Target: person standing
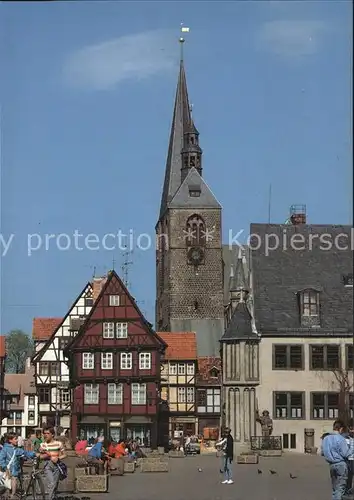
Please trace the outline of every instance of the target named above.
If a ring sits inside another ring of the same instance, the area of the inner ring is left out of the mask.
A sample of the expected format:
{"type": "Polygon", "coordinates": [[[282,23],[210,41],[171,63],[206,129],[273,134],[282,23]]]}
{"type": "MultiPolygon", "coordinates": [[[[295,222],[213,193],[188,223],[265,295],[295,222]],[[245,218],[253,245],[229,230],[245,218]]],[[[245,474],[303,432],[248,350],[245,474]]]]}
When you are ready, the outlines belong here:
{"type": "Polygon", "coordinates": [[[327,435],[323,440],[321,453],[329,465],[332,485],[332,500],[342,500],[344,493],[345,495],[348,477],[348,460],[351,454],[351,450],[348,446],[345,436],[346,428],[344,423],[340,420],[336,420],[333,425],[333,432],[327,435]]]}
{"type": "Polygon", "coordinates": [[[347,437],[346,435],[346,440],[349,448],[351,452],[350,456],[348,458],[348,478],[346,488],[346,494],[348,495],[352,494],[352,488],[354,469],[354,421],[352,418],[349,423],[349,427],[347,437]]]}
{"type": "Polygon", "coordinates": [[[233,453],[234,441],[229,428],[226,428],[223,433],[223,437],[215,446],[221,450],[223,454],[222,459],[223,459],[222,464],[223,464],[222,471],[225,475],[225,478],[222,484],[233,484],[231,466],[234,458],[233,453]]]}
{"type": "Polygon", "coordinates": [[[44,473],[46,481],[48,496],[48,500],[55,500],[60,477],[60,471],[57,464],[66,457],[64,446],[60,441],[54,439],[55,433],[54,428],[47,428],[43,430],[44,442],[40,444],[39,450],[40,458],[46,461],[44,468],[44,473]]]}

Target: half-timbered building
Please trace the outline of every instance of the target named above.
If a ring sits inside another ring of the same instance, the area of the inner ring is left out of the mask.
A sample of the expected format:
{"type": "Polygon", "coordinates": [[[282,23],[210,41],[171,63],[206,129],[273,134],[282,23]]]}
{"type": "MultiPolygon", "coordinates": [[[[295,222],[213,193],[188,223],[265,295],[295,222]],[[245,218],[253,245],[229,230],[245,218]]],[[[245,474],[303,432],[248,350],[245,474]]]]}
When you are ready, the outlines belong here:
{"type": "Polygon", "coordinates": [[[93,284],[88,283],[74,302],[71,308],[63,318],[35,318],[33,322],[33,337],[39,340],[37,351],[32,359],[35,369],[35,381],[38,399],[39,426],[49,424],[62,427],[66,429],[70,429],[71,391],[69,387],[69,370],[64,358],[63,349],[77,333],[79,328],[90,311],[93,303],[93,284]],[[50,337],[43,340],[49,332],[50,337]]]}
{"type": "Polygon", "coordinates": [[[161,400],[167,403],[163,406],[169,410],[169,435],[173,438],[179,438],[180,434],[187,435],[197,434],[198,420],[196,416],[195,399],[195,395],[197,364],[197,345],[196,334],[193,332],[159,332],[159,336],[164,340],[168,347],[166,348],[164,359],[161,365],[161,400]]]}
{"type": "Polygon", "coordinates": [[[205,440],[214,440],[218,438],[220,426],[221,410],[221,392],[222,380],[221,359],[218,357],[198,357],[198,370],[196,380],[196,406],[198,421],[198,434],[202,435],[205,440]]]}
{"type": "Polygon", "coordinates": [[[8,432],[15,432],[24,438],[31,434],[38,425],[38,409],[34,373],[34,369],[31,363],[31,358],[26,359],[25,373],[13,374],[15,373],[6,373],[4,381],[5,388],[10,395],[9,400],[9,412],[0,424],[0,434],[2,435],[8,432]]]}
{"type": "Polygon", "coordinates": [[[159,337],[142,314],[133,298],[114,270],[111,270],[89,315],[81,326],[77,335],[63,352],[69,361],[70,377],[74,390],[71,431],[73,439],[79,436],[87,438],[102,435],[115,439],[124,438],[138,438],[146,445],[156,446],[160,383],[160,359],[166,347],[165,342],[159,337]]]}
{"type": "Polygon", "coordinates": [[[60,317],[51,318],[51,317],[38,317],[33,319],[32,334],[32,338],[34,346],[35,353],[39,352],[44,346],[49,339],[62,322],[62,318],[60,317]]]}

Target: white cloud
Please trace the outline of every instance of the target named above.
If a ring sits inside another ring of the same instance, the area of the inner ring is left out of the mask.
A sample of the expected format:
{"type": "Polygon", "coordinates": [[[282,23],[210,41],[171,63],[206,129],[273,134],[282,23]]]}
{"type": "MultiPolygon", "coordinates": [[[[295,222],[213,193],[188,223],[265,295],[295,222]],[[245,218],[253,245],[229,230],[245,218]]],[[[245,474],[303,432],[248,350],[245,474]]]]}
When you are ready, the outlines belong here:
{"type": "Polygon", "coordinates": [[[258,42],[260,47],[284,58],[298,58],[315,54],[320,48],[323,34],[326,30],[326,24],[320,21],[311,21],[281,20],[264,23],[259,33],[258,42]]]}
{"type": "Polygon", "coordinates": [[[95,90],[108,90],[125,80],[131,79],[136,80],[147,78],[157,74],[167,72],[176,66],[176,55],[178,47],[172,32],[165,30],[157,30],[125,36],[94,45],[88,46],[71,54],[64,63],[63,72],[64,81],[70,86],[95,90]]]}

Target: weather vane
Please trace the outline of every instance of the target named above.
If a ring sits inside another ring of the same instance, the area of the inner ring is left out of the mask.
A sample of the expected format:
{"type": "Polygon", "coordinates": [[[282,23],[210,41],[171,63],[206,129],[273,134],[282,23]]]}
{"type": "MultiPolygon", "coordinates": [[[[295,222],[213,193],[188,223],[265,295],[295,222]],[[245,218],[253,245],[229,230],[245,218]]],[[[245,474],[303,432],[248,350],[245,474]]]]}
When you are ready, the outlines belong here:
{"type": "MultiPolygon", "coordinates": [[[[183,35],[181,37],[180,35],[179,41],[181,45],[181,61],[183,61],[183,44],[185,41],[185,39],[183,35]]],[[[180,29],[181,33],[189,33],[190,29],[189,27],[185,27],[181,22],[180,29]]]]}

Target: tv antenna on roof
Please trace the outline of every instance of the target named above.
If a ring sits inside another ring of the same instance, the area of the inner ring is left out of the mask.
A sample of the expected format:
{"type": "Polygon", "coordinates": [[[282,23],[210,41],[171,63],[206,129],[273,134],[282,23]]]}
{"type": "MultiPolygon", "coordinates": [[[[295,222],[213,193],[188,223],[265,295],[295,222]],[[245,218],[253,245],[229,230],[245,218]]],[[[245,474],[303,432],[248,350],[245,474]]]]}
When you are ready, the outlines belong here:
{"type": "Polygon", "coordinates": [[[132,257],[133,251],[131,250],[126,249],[123,253],[123,262],[121,267],[122,273],[122,280],[124,284],[128,290],[130,288],[129,273],[130,266],[132,266],[133,262],[132,257]]]}

